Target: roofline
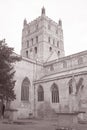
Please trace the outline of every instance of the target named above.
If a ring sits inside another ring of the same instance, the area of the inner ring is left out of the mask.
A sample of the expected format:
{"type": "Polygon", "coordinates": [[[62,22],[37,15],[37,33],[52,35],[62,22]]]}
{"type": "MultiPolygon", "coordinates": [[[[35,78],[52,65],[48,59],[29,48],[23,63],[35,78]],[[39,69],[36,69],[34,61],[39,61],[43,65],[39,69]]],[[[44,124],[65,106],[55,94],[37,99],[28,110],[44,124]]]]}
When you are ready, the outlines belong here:
{"type": "Polygon", "coordinates": [[[87,50],[83,51],[73,54],[66,56],[60,58],[55,60],[49,61],[44,63],[44,67],[45,66],[59,62],[63,60],[68,60],[77,56],[81,56],[85,54],[87,54],[87,50]]]}
{"type": "Polygon", "coordinates": [[[21,57],[22,59],[23,60],[27,62],[32,62],[30,63],[36,64],[42,66],[43,66],[43,63],[40,62],[35,60],[24,57],[23,57],[20,55],[14,52],[13,52],[15,55],[21,57]]]}

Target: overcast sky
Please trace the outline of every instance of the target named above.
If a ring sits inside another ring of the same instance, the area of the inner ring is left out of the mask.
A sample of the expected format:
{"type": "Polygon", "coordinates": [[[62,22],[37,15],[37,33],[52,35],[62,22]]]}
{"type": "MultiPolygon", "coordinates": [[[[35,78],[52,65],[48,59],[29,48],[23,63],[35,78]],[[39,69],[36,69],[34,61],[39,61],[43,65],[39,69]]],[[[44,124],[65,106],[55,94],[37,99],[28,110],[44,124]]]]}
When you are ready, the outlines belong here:
{"type": "Polygon", "coordinates": [[[20,54],[21,46],[22,29],[23,25],[23,20],[26,18],[28,22],[28,23],[36,18],[41,15],[41,8],[44,6],[46,10],[46,15],[50,18],[54,20],[56,23],[60,19],[62,20],[64,36],[64,42],[65,54],[68,55],[82,51],[87,50],[87,0],[0,0],[0,39],[6,38],[6,41],[10,47],[14,47],[16,53],[20,54]]]}

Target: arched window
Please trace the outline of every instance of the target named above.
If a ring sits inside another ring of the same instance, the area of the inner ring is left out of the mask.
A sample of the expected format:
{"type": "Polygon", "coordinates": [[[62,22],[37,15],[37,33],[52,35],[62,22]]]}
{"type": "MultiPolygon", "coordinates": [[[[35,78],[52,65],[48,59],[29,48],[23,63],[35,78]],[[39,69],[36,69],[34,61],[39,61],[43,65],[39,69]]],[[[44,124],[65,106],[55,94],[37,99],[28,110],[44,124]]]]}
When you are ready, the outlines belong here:
{"type": "Polygon", "coordinates": [[[28,59],[28,51],[26,51],[26,56],[28,59]]]}
{"type": "Polygon", "coordinates": [[[34,50],[35,50],[35,54],[37,54],[37,47],[35,47],[34,50]]]}
{"type": "Polygon", "coordinates": [[[33,45],[33,37],[31,40],[31,44],[33,45]]]}
{"type": "Polygon", "coordinates": [[[30,82],[28,78],[27,77],[23,80],[21,88],[21,100],[24,101],[29,101],[29,90],[30,82]]]}
{"type": "Polygon", "coordinates": [[[83,78],[80,78],[76,86],[76,93],[80,92],[78,91],[81,90],[82,90],[84,86],[83,83],[83,78]]]}
{"type": "Polygon", "coordinates": [[[72,79],[70,79],[69,82],[69,94],[72,94],[73,90],[72,83],[72,79]]]}
{"type": "Polygon", "coordinates": [[[59,93],[58,86],[54,83],[52,86],[51,91],[52,89],[52,103],[58,103],[59,101],[59,93]]]}
{"type": "Polygon", "coordinates": [[[52,51],[52,47],[49,47],[49,51],[51,52],[52,51]]]}
{"type": "Polygon", "coordinates": [[[38,101],[44,101],[44,91],[42,86],[40,85],[38,88],[38,101]]]}
{"type": "Polygon", "coordinates": [[[72,76],[72,77],[69,81],[68,83],[69,87],[69,94],[73,94],[71,93],[76,94],[76,81],[74,76],[72,76]]]}

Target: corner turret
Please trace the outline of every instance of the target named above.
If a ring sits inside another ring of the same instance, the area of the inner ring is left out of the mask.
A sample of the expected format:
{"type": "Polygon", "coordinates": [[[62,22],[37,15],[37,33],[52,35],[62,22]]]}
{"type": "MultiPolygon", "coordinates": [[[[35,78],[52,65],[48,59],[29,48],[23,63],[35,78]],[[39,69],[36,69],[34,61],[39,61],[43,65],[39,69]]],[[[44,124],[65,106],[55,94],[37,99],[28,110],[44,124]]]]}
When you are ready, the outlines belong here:
{"type": "Polygon", "coordinates": [[[62,26],[62,20],[59,19],[59,26],[63,27],[62,26]]]}
{"type": "Polygon", "coordinates": [[[42,10],[41,15],[45,15],[45,8],[43,6],[42,10]]]}
{"type": "Polygon", "coordinates": [[[25,17],[23,24],[25,27],[27,25],[27,21],[25,17]]]}

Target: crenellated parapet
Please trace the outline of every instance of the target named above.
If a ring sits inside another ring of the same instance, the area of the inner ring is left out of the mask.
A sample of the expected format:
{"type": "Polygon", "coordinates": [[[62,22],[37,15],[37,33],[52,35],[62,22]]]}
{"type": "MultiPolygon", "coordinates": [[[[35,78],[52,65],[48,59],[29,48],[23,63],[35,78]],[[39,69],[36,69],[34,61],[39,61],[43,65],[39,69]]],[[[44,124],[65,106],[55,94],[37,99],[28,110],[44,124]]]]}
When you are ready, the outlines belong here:
{"type": "Polygon", "coordinates": [[[77,70],[81,71],[81,67],[83,71],[85,71],[85,67],[87,67],[87,51],[83,51],[83,52],[78,53],[64,57],[57,60],[52,61],[44,64],[44,67],[45,71],[44,69],[45,75],[47,75],[54,74],[64,72],[68,72],[73,71],[79,69],[77,70]]]}

